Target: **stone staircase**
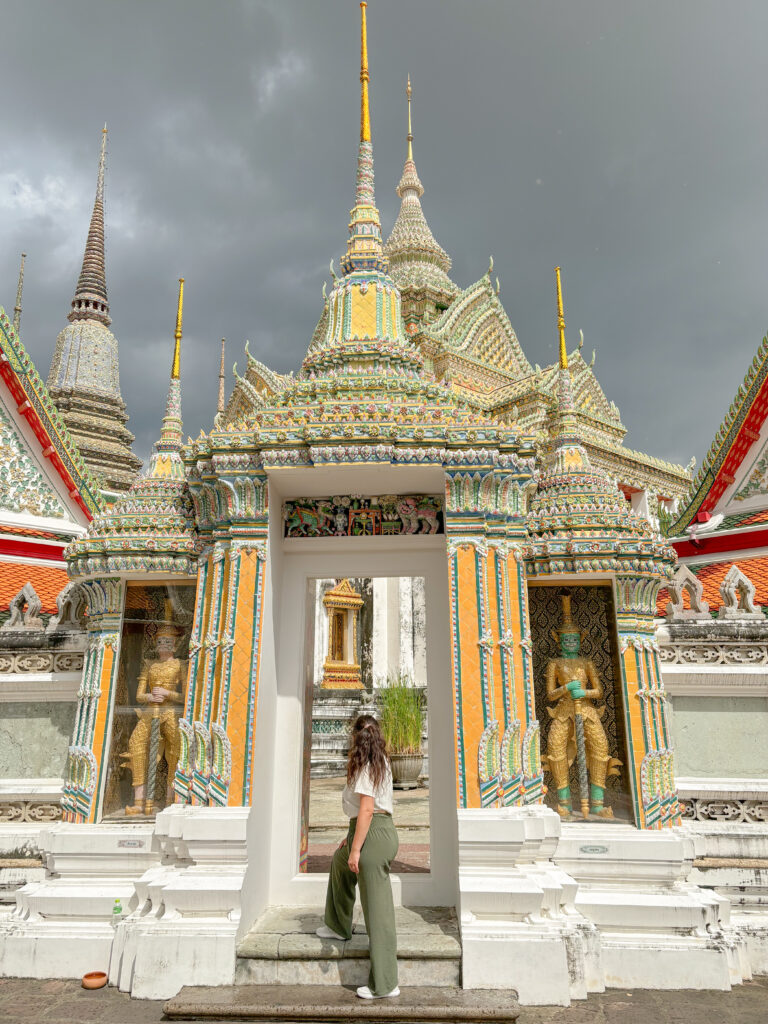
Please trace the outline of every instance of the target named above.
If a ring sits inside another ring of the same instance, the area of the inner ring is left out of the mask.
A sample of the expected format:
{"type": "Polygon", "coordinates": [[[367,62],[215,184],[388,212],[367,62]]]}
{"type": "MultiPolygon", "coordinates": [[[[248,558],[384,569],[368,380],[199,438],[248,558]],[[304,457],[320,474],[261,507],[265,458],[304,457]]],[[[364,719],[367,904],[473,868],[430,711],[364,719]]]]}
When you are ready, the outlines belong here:
{"type": "Polygon", "coordinates": [[[209,988],[185,988],[164,1006],[165,1019],[180,1020],[238,1021],[287,1022],[307,1021],[316,1024],[336,1024],[353,1021],[366,1021],[372,1024],[412,1024],[423,1022],[441,1024],[513,1024],[521,1013],[513,993],[505,991],[464,990],[452,988],[403,988],[398,998],[366,1001],[359,999],[351,989],[324,985],[312,986],[247,985],[209,988]]]}
{"type": "MultiPolygon", "coordinates": [[[[361,914],[354,924],[352,939],[345,942],[317,938],[314,930],[323,922],[320,908],[283,907],[267,910],[238,945],[235,984],[249,985],[358,986],[368,982],[368,940],[361,914]]],[[[461,984],[461,946],[458,924],[453,908],[431,907],[397,907],[395,911],[398,942],[398,965],[401,986],[454,987],[461,984]]]]}

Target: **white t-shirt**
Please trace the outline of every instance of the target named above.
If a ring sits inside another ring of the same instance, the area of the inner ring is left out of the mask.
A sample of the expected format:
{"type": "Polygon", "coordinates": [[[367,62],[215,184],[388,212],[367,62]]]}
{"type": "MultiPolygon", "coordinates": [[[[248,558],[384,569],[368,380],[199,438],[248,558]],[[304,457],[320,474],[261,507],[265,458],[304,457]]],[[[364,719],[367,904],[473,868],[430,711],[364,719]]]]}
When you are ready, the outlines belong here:
{"type": "Polygon", "coordinates": [[[358,774],[351,785],[347,783],[344,788],[342,796],[342,806],[344,814],[350,818],[357,817],[360,807],[360,796],[365,795],[374,797],[374,811],[393,813],[393,786],[391,770],[388,765],[386,776],[378,787],[374,787],[369,766],[365,766],[358,774]]]}

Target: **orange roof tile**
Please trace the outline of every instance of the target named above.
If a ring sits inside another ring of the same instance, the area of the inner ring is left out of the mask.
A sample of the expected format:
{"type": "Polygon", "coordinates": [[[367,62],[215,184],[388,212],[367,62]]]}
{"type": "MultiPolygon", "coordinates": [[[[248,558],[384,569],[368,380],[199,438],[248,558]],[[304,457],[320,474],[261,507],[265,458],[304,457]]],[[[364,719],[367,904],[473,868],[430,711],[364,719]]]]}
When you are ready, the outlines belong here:
{"type": "Polygon", "coordinates": [[[738,525],[743,527],[744,526],[768,522],[768,510],[762,510],[741,520],[738,525]]]}
{"type": "Polygon", "coordinates": [[[27,582],[31,583],[40,599],[43,613],[55,613],[57,596],[68,582],[66,570],[26,563],[0,562],[0,612],[7,612],[11,601],[27,582]]]}
{"type": "MultiPolygon", "coordinates": [[[[768,607],[768,555],[752,558],[735,560],[698,566],[690,565],[691,570],[703,584],[703,598],[709,605],[711,612],[715,612],[723,604],[719,589],[726,575],[733,565],[737,565],[755,586],[755,604],[768,607]]],[[[664,616],[669,598],[668,590],[664,587],[659,593],[657,603],[657,615],[664,616]]],[[[684,592],[684,607],[690,607],[687,592],[684,592]]]]}
{"type": "Polygon", "coordinates": [[[57,541],[63,544],[67,543],[68,535],[64,535],[44,530],[34,529],[23,526],[0,525],[0,534],[18,535],[37,538],[57,541]]]}

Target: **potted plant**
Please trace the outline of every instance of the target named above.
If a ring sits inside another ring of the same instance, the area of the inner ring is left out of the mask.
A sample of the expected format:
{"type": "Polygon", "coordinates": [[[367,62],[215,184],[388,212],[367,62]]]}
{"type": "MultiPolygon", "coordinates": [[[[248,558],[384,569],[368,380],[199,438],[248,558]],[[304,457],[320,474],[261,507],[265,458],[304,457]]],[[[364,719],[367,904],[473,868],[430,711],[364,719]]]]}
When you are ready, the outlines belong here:
{"type": "Polygon", "coordinates": [[[416,788],[423,764],[422,743],[422,725],[424,702],[423,691],[415,687],[409,674],[389,675],[385,685],[379,692],[380,708],[379,721],[389,752],[392,768],[394,787],[401,789],[416,788]]]}

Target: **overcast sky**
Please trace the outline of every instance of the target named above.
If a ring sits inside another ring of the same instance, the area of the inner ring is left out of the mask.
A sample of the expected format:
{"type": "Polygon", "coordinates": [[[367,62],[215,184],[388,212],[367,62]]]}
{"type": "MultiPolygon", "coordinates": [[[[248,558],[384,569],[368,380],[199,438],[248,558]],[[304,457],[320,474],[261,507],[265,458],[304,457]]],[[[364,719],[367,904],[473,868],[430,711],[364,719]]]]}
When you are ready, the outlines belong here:
{"type": "MultiPolygon", "coordinates": [[[[405,79],[412,74],[415,161],[426,191],[422,201],[431,229],[453,259],[453,278],[464,288],[484,274],[493,253],[505,307],[529,361],[544,365],[557,358],[553,266],[562,264],[569,347],[584,329],[586,358],[596,349],[599,382],[621,410],[629,445],[683,463],[705,452],[768,326],[768,76],[765,69],[768,3],[696,0],[371,0],[368,7],[372,118],[377,198],[386,237],[400,204],[394,192],[405,156],[405,79]]],[[[215,413],[220,337],[228,338],[228,365],[244,366],[243,345],[278,372],[298,368],[322,307],[321,290],[331,256],[338,266],[353,198],[358,130],[359,9],[355,0],[87,0],[5,0],[3,7],[3,104],[0,158],[0,302],[12,313],[20,251],[28,252],[22,336],[44,379],[72,298],[92,206],[102,124],[109,123],[106,199],[107,276],[114,331],[119,340],[121,383],[139,456],[145,458],[159,431],[169,373],[178,275],[186,278],[182,375],[185,431],[195,436],[215,413]]]]}

